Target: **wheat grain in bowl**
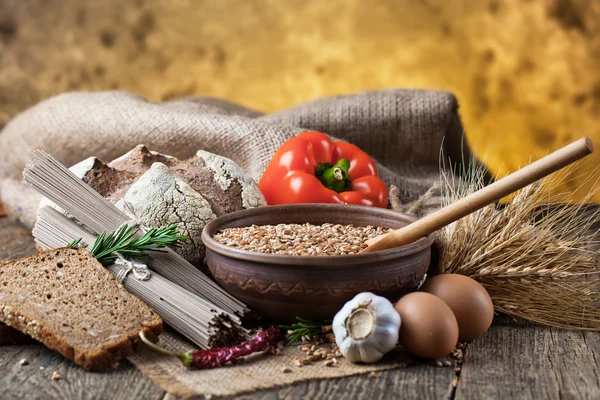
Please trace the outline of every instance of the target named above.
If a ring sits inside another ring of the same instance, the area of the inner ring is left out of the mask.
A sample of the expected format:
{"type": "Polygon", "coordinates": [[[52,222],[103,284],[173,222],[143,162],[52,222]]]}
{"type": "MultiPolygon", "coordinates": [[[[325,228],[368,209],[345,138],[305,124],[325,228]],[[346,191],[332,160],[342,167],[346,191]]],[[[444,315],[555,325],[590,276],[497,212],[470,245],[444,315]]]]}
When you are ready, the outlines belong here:
{"type": "Polygon", "coordinates": [[[387,233],[393,229],[371,226],[358,226],[328,223],[319,225],[305,223],[303,224],[253,225],[246,227],[226,228],[214,235],[214,239],[220,243],[232,247],[250,251],[271,254],[307,256],[319,256],[350,255],[357,254],[367,246],[366,241],[377,236],[387,233]]]}

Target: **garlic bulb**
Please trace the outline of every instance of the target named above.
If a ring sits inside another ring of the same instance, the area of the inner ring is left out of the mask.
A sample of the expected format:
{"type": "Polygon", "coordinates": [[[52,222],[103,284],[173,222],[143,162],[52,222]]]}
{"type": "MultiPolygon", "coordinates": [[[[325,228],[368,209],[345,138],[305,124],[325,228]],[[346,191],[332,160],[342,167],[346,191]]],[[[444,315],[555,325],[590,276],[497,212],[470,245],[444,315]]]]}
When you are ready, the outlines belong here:
{"type": "Polygon", "coordinates": [[[359,362],[372,363],[377,361],[396,346],[398,339],[401,321],[400,316],[395,310],[391,302],[385,298],[366,292],[359,294],[345,304],[343,308],[335,315],[332,326],[337,344],[343,356],[352,362],[359,362]]]}

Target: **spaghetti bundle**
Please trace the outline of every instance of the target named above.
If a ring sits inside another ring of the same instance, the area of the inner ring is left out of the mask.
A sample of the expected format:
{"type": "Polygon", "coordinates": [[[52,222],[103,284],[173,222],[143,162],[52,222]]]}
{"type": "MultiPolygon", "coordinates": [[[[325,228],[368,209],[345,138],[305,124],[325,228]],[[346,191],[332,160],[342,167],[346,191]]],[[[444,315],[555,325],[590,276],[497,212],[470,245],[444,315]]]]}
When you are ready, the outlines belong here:
{"type": "MultiPolygon", "coordinates": [[[[241,319],[250,312],[247,306],[227,293],[200,271],[169,248],[164,251],[149,253],[145,260],[152,272],[149,280],[139,280],[129,276],[122,281],[126,289],[139,297],[151,307],[170,325],[193,342],[203,348],[209,348],[245,339],[247,332],[242,326],[241,319]]],[[[80,237],[85,244],[93,244],[97,236],[103,232],[113,231],[132,220],[129,216],[118,209],[51,156],[42,151],[35,151],[33,162],[28,165],[23,173],[25,181],[64,210],[70,217],[50,207],[42,208],[33,231],[36,242],[43,248],[63,247],[68,243],[80,237]]],[[[115,276],[123,273],[124,266],[115,264],[107,267],[115,276]]]]}

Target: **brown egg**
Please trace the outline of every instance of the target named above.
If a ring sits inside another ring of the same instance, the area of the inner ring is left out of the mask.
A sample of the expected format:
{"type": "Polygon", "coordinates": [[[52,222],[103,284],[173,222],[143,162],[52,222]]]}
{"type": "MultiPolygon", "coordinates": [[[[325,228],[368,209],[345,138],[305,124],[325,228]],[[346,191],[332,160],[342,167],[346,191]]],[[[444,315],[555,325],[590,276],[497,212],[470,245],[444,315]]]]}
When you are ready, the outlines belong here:
{"type": "Polygon", "coordinates": [[[453,311],[457,320],[459,328],[459,339],[462,341],[470,341],[484,334],[490,326],[493,320],[494,308],[489,294],[481,284],[466,276],[457,274],[442,274],[427,280],[420,290],[430,293],[442,299],[453,311]]]}
{"type": "Polygon", "coordinates": [[[408,352],[424,358],[436,358],[446,356],[455,348],[458,340],[458,325],[454,315],[446,303],[439,298],[428,293],[420,292],[414,292],[404,296],[396,303],[395,308],[401,316],[401,325],[399,337],[399,342],[408,352]]]}

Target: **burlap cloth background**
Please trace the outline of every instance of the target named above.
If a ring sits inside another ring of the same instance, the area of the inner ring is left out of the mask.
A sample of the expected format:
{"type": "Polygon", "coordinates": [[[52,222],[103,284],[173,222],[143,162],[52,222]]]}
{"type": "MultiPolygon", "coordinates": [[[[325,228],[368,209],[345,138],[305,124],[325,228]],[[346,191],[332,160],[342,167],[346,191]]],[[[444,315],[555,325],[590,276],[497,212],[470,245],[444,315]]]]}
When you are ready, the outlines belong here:
{"type": "MultiPolygon", "coordinates": [[[[70,93],[51,98],[22,113],[9,123],[0,134],[0,193],[7,210],[28,226],[33,226],[39,196],[22,184],[21,173],[29,158],[29,149],[44,149],[67,165],[72,165],[93,154],[106,161],[114,159],[139,144],[145,144],[151,149],[183,158],[192,156],[199,148],[234,159],[252,178],[259,179],[272,154],[284,141],[305,130],[317,130],[356,144],[377,160],[380,175],[386,183],[398,185],[400,202],[418,213],[424,213],[440,204],[435,185],[439,179],[440,154],[454,162],[472,159],[469,150],[463,139],[463,129],[458,115],[456,98],[450,93],[438,91],[408,90],[385,90],[317,100],[283,111],[266,115],[226,102],[210,98],[188,98],[156,104],[123,92],[70,93]]],[[[333,368],[318,366],[295,368],[293,373],[283,375],[281,368],[292,365],[293,349],[289,347],[283,357],[271,357],[249,364],[206,371],[186,372],[179,362],[147,351],[135,355],[131,360],[142,372],[168,391],[187,396],[198,394],[228,395],[286,384],[301,380],[331,378],[396,367],[403,363],[390,362],[367,366],[355,366],[345,363],[333,368]]],[[[166,347],[182,350],[189,349],[192,345],[167,332],[160,340],[166,347]]]]}
{"type": "Polygon", "coordinates": [[[69,166],[93,155],[109,162],[139,144],[145,144],[151,149],[182,158],[192,156],[199,148],[234,159],[252,178],[259,179],[274,151],[287,139],[307,129],[317,130],[356,144],[377,160],[380,175],[387,184],[394,184],[400,188],[400,201],[407,205],[417,200],[438,180],[440,152],[457,162],[471,157],[468,147],[463,142],[463,129],[458,116],[456,98],[450,93],[438,91],[408,90],[386,90],[316,100],[279,112],[266,115],[226,102],[210,98],[188,98],[156,104],[139,97],[120,92],[68,93],[47,100],[18,115],[0,133],[0,193],[7,210],[31,228],[34,222],[39,196],[22,185],[21,174],[30,157],[28,150],[42,148],[69,166]]]}

